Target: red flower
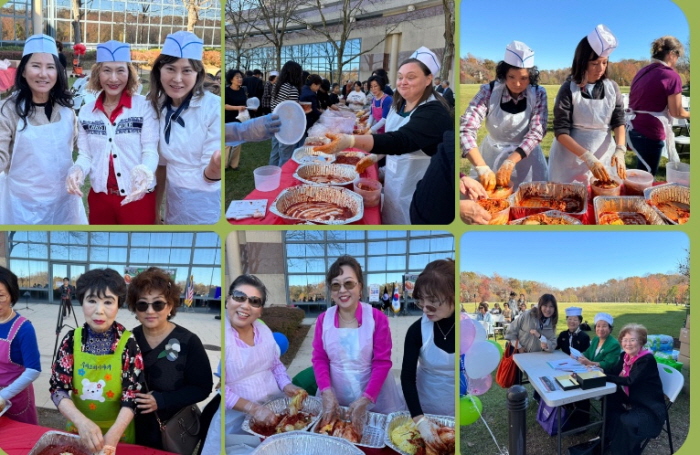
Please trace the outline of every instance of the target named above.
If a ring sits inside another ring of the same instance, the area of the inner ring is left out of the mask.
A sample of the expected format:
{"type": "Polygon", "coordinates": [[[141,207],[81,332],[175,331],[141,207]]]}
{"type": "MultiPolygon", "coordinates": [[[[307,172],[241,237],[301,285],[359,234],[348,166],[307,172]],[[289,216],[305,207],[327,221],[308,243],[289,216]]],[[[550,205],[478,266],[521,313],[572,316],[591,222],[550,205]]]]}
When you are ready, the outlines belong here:
{"type": "Polygon", "coordinates": [[[111,399],[114,397],[114,392],[110,390],[106,394],[107,397],[111,399]]]}
{"type": "Polygon", "coordinates": [[[142,355],[139,353],[135,356],[134,361],[134,368],[139,369],[137,370],[142,370],[144,369],[144,365],[142,355]]]}
{"type": "Polygon", "coordinates": [[[97,407],[94,403],[90,403],[89,406],[90,409],[94,411],[94,409],[95,411],[97,407]]]}
{"type": "Polygon", "coordinates": [[[64,369],[68,369],[72,367],[74,363],[74,359],[72,354],[68,354],[59,359],[59,363],[62,368],[64,369]]]}

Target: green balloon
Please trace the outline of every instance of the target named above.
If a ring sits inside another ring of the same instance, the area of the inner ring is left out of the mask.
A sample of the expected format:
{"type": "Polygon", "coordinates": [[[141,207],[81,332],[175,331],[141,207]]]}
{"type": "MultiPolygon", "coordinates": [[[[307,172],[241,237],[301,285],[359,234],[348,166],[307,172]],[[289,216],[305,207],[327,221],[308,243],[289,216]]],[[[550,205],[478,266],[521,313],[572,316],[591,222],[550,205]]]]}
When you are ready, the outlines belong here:
{"type": "Polygon", "coordinates": [[[488,340],[489,342],[497,347],[499,351],[499,358],[502,358],[504,353],[504,347],[496,341],[494,340],[488,340]]]}
{"type": "Polygon", "coordinates": [[[460,398],[460,425],[467,426],[477,421],[483,409],[483,406],[479,398],[475,396],[468,395],[460,398]]]}

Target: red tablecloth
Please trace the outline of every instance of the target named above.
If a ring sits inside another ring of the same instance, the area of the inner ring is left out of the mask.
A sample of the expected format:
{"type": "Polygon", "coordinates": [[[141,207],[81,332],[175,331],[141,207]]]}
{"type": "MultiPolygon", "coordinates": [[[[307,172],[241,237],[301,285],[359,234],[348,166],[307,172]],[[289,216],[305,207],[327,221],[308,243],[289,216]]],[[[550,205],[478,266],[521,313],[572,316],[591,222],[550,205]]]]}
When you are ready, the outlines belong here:
{"type": "MultiPolygon", "coordinates": [[[[288,224],[285,220],[271,213],[269,209],[271,203],[284,189],[302,184],[302,182],[296,180],[293,176],[299,165],[291,159],[282,166],[280,185],[276,190],[268,192],[262,192],[255,189],[245,197],[244,200],[253,200],[266,199],[268,200],[266,215],[264,218],[250,218],[238,221],[229,219],[229,223],[236,225],[263,225],[288,224]]],[[[353,224],[376,225],[381,225],[381,215],[380,206],[375,207],[364,207],[364,218],[353,224]]],[[[378,180],[378,170],[376,164],[366,170],[360,177],[378,180]]],[[[356,149],[348,149],[352,151],[356,149]]]]}
{"type": "MultiPolygon", "coordinates": [[[[0,449],[4,450],[8,455],[27,455],[31,450],[43,434],[49,431],[56,431],[55,429],[23,423],[12,420],[6,417],[0,417],[0,449]]],[[[174,455],[172,453],[136,445],[120,443],[117,448],[118,455],[174,455]]]]}

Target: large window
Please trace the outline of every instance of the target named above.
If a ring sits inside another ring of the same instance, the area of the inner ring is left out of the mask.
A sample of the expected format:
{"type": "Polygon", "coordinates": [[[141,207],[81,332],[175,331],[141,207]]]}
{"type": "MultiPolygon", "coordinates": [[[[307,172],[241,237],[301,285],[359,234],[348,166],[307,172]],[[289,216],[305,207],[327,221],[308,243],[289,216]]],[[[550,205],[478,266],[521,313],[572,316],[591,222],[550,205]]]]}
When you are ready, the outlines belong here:
{"type": "Polygon", "coordinates": [[[284,238],[287,263],[287,279],[290,303],[295,301],[324,299],[328,297],[325,282],[325,274],[329,267],[340,255],[347,254],[352,256],[361,264],[365,278],[365,297],[368,285],[379,285],[382,291],[386,285],[390,292],[395,283],[402,292],[403,275],[409,273],[419,274],[429,262],[439,259],[454,258],[454,237],[449,233],[442,231],[287,231],[284,238]]]}

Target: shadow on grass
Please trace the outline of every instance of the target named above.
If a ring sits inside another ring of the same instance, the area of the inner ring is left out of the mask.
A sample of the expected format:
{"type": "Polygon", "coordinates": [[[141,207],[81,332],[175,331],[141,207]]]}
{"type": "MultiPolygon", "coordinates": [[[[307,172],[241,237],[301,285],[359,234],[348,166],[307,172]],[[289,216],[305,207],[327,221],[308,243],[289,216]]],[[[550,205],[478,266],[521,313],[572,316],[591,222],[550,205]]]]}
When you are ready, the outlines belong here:
{"type": "Polygon", "coordinates": [[[226,168],[224,179],[225,185],[224,189],[225,201],[225,206],[227,209],[231,201],[236,200],[241,200],[255,189],[253,171],[257,168],[268,164],[271,150],[271,139],[266,141],[245,143],[242,146],[240,162],[237,170],[226,168]]]}

